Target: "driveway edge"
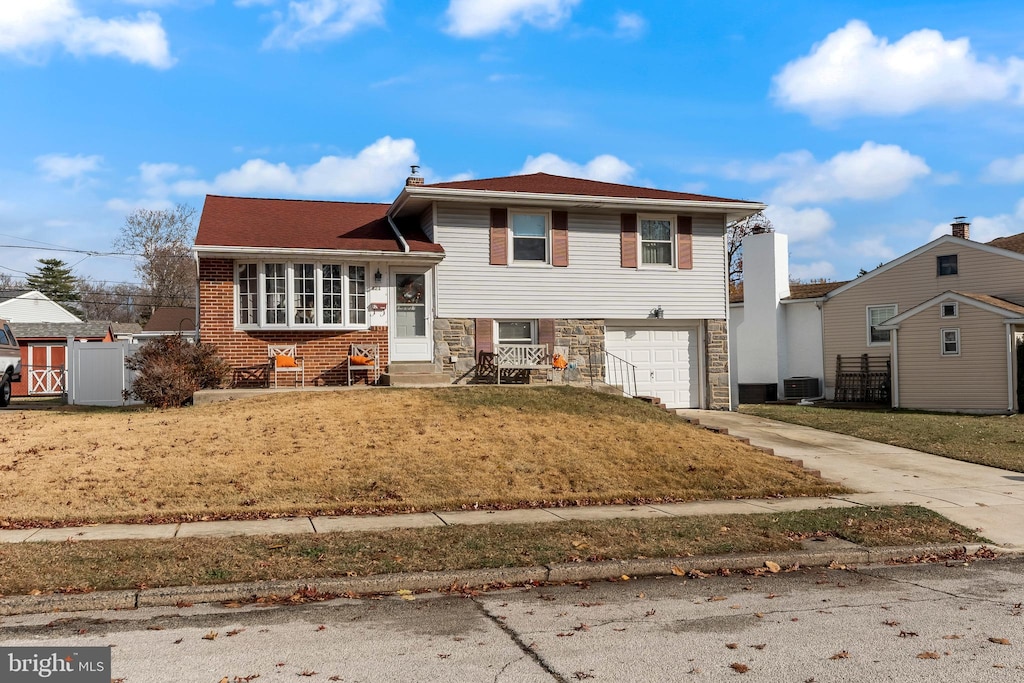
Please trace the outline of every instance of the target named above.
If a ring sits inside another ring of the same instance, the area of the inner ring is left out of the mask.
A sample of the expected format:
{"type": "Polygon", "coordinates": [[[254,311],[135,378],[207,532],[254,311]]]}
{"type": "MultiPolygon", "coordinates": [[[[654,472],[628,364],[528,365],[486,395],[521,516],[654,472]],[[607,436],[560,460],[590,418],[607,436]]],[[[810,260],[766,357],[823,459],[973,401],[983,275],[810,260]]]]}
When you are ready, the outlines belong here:
{"type": "Polygon", "coordinates": [[[0,616],[62,612],[113,610],[129,610],[145,607],[187,606],[198,603],[227,602],[247,602],[272,596],[287,597],[300,590],[314,588],[317,593],[352,596],[394,593],[400,590],[429,591],[494,586],[530,585],[687,574],[694,571],[708,573],[721,569],[744,570],[764,568],[769,560],[785,568],[794,567],[860,566],[949,554],[973,554],[985,547],[1000,556],[1020,555],[1023,551],[982,545],[934,544],[929,545],[875,548],[855,547],[827,550],[732,554],[682,558],[658,558],[577,563],[562,563],[540,566],[388,574],[363,577],[324,578],[106,591],[82,594],[23,595],[0,597],[0,616]]]}

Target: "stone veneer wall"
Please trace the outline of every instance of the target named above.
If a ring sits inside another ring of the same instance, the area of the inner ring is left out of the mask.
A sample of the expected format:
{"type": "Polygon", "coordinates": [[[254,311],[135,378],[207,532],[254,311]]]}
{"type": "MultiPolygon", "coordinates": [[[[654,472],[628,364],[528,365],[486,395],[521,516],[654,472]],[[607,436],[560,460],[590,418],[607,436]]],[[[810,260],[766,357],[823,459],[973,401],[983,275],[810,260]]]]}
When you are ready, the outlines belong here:
{"type": "MultiPolygon", "coordinates": [[[[236,330],[234,324],[234,262],[229,259],[203,259],[199,263],[200,335],[202,343],[215,346],[218,354],[233,367],[232,387],[263,387],[267,381],[267,345],[296,344],[298,356],[304,359],[306,385],[342,385],[347,383],[347,359],[351,343],[376,343],[379,347],[381,370],[388,366],[388,327],[372,327],[368,330],[348,331],[322,330],[236,330]]],[[[287,383],[291,381],[290,373],[281,375],[278,380],[287,383]]]]}
{"type": "Polygon", "coordinates": [[[728,325],[725,319],[708,319],[706,323],[705,345],[708,398],[708,408],[714,410],[731,410],[728,353],[728,325]]]}
{"type": "MultiPolygon", "coordinates": [[[[592,374],[597,380],[604,380],[604,356],[602,352],[604,339],[604,320],[555,319],[555,346],[562,349],[571,366],[558,375],[551,375],[567,382],[590,382],[592,374]]],[[[476,378],[475,337],[475,319],[439,318],[434,321],[434,361],[457,383],[473,382],[476,378]],[[451,361],[452,356],[456,356],[456,362],[451,361]]],[[[541,379],[545,371],[535,371],[534,378],[541,379]]]]}

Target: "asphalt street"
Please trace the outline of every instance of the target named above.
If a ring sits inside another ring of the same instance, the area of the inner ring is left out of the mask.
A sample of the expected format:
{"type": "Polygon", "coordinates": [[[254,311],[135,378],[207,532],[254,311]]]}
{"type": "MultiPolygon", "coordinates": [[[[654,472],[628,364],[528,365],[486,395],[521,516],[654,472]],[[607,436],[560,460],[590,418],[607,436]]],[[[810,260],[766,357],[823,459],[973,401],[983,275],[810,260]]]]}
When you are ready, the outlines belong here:
{"type": "Polygon", "coordinates": [[[11,616],[0,621],[0,645],[113,645],[113,679],[133,682],[310,681],[654,681],[703,680],[846,681],[853,680],[908,681],[938,680],[1017,681],[1024,679],[1024,560],[1007,559],[952,566],[920,565],[850,569],[801,569],[756,577],[739,571],[729,576],[671,577],[548,587],[518,588],[473,595],[426,594],[337,600],[315,604],[231,607],[204,605],[88,613],[11,616]]]}

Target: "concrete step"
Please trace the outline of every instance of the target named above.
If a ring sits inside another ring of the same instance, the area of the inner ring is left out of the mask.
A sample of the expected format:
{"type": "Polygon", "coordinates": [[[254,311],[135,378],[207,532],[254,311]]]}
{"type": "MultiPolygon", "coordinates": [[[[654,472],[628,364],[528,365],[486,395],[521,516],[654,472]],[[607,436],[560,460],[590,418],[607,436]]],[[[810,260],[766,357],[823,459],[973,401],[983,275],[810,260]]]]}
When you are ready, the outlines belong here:
{"type": "Polygon", "coordinates": [[[421,374],[434,373],[439,374],[443,371],[437,364],[427,361],[399,361],[397,362],[390,362],[388,366],[388,374],[393,375],[421,374]]]}
{"type": "Polygon", "coordinates": [[[448,375],[438,372],[432,372],[428,373],[401,373],[396,375],[388,373],[381,375],[379,383],[384,386],[404,387],[427,386],[446,386],[451,384],[451,380],[448,375]]]}

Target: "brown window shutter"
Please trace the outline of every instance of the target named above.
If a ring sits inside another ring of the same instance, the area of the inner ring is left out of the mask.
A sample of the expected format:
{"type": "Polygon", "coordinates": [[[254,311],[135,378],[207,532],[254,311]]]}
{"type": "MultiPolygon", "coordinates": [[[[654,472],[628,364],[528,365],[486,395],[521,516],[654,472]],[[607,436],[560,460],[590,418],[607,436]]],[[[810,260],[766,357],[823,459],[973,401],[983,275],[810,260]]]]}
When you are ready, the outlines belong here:
{"type": "Polygon", "coordinates": [[[547,345],[549,354],[554,354],[555,338],[555,319],[540,319],[538,322],[538,344],[547,345]]]}
{"type": "Polygon", "coordinates": [[[494,353],[494,328],[493,319],[475,319],[475,348],[477,360],[481,353],[494,353]]]}
{"type": "Polygon", "coordinates": [[[637,268],[637,214],[620,214],[621,242],[621,267],[626,268],[637,268]]]}
{"type": "Polygon", "coordinates": [[[568,215],[566,211],[552,211],[552,249],[551,253],[552,259],[552,265],[558,267],[564,267],[568,266],[568,215]]]}
{"type": "Polygon", "coordinates": [[[491,208],[490,213],[490,265],[508,265],[508,210],[504,208],[491,208]]]}
{"type": "Polygon", "coordinates": [[[691,216],[677,216],[677,268],[688,270],[693,268],[692,240],[692,226],[693,220],[691,216]]]}

